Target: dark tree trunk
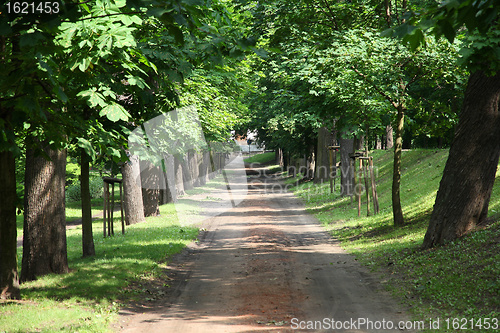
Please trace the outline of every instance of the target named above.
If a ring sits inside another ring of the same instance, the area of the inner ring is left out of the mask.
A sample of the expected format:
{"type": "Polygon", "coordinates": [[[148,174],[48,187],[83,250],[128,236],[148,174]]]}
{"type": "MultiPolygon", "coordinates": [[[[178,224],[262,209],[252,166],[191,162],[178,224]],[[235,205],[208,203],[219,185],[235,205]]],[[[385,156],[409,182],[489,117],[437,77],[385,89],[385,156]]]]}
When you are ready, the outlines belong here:
{"type": "Polygon", "coordinates": [[[209,173],[211,172],[210,155],[209,151],[203,151],[201,155],[201,162],[199,167],[200,181],[200,185],[205,185],[209,179],[209,173]]]}
{"type": "Polygon", "coordinates": [[[16,220],[16,202],[17,198],[16,189],[15,164],[15,159],[12,153],[8,151],[2,151],[0,154],[0,189],[0,281],[0,299],[20,299],[19,278],[17,264],[17,243],[16,220]]]}
{"type": "Polygon", "coordinates": [[[129,225],[145,221],[141,187],[140,182],[140,168],[138,156],[131,155],[133,156],[129,156],[129,161],[123,164],[121,170],[122,171],[123,187],[124,212],[126,224],[129,225]]]}
{"type": "Polygon", "coordinates": [[[314,183],[321,183],[329,180],[329,168],[330,170],[329,161],[329,150],[328,148],[331,144],[332,139],[332,135],[330,131],[325,127],[321,127],[318,132],[317,152],[315,177],[314,178],[314,183]]]}
{"type": "Polygon", "coordinates": [[[160,190],[160,204],[165,204],[172,203],[177,201],[177,196],[175,184],[174,166],[174,160],[173,156],[169,155],[165,155],[163,162],[163,174],[165,183],[160,190]]]}
{"type": "Polygon", "coordinates": [[[283,150],[281,148],[277,148],[275,151],[275,163],[280,166],[283,167],[284,167],[285,163],[284,164],[284,159],[283,150]]]}
{"type": "Polygon", "coordinates": [[[180,161],[182,169],[183,180],[184,184],[184,190],[190,190],[194,188],[193,183],[193,176],[190,169],[190,163],[191,159],[189,153],[186,153],[182,159],[180,161]]]}
{"type": "Polygon", "coordinates": [[[83,257],[94,256],[95,254],[95,250],[93,238],[92,222],[91,203],[90,189],[89,185],[90,171],[90,158],[83,148],[81,151],[81,174],[80,178],[81,190],[81,197],[82,219],[82,243],[83,257]]]}
{"type": "Polygon", "coordinates": [[[394,145],[393,132],[393,128],[391,125],[387,125],[386,127],[385,144],[385,149],[387,150],[392,149],[394,145]]]}
{"type": "Polygon", "coordinates": [[[354,172],[351,166],[351,159],[348,155],[354,152],[354,139],[346,139],[340,138],[339,141],[340,145],[341,171],[341,195],[345,196],[349,196],[353,195],[354,191],[354,172]]]}
{"type": "Polygon", "coordinates": [[[181,196],[185,194],[184,183],[183,171],[182,164],[182,156],[178,155],[177,154],[174,158],[174,167],[175,181],[176,191],[178,196],[181,196]]]}
{"type": "Polygon", "coordinates": [[[396,137],[396,141],[394,147],[393,177],[392,188],[392,197],[393,217],[395,226],[400,226],[404,225],[404,220],[401,203],[400,196],[401,174],[402,150],[404,122],[405,112],[403,105],[399,105],[397,109],[396,137]]]}
{"type": "Polygon", "coordinates": [[[307,155],[305,157],[304,155],[304,160],[306,169],[306,173],[305,177],[308,179],[312,179],[314,178],[315,164],[315,146],[313,145],[309,147],[309,151],[307,155]]]}
{"type": "Polygon", "coordinates": [[[194,187],[198,187],[201,185],[199,179],[199,161],[198,163],[199,158],[198,151],[197,153],[194,149],[190,149],[188,153],[188,168],[191,175],[192,183],[194,187]]]}
{"type": "Polygon", "coordinates": [[[36,156],[34,149],[28,149],[26,153],[24,210],[24,233],[21,281],[29,281],[50,273],[55,273],[59,274],[68,272],[65,211],[65,184],[66,150],[52,150],[46,143],[42,143],[43,152],[51,159],[49,161],[42,156],[36,156]]]}
{"type": "Polygon", "coordinates": [[[487,217],[489,202],[494,182],[500,154],[500,116],[498,108],[500,97],[500,73],[488,78],[483,72],[479,71],[472,74],[469,80],[462,109],[442,178],[428,228],[423,243],[423,248],[429,248],[460,237],[480,223],[487,217]]]}
{"type": "Polygon", "coordinates": [[[153,216],[157,216],[161,213],[159,212],[160,194],[160,179],[161,169],[154,165],[148,161],[140,161],[141,167],[142,201],[143,199],[144,213],[145,217],[153,216]],[[141,166],[144,162],[145,166],[141,166]]]}

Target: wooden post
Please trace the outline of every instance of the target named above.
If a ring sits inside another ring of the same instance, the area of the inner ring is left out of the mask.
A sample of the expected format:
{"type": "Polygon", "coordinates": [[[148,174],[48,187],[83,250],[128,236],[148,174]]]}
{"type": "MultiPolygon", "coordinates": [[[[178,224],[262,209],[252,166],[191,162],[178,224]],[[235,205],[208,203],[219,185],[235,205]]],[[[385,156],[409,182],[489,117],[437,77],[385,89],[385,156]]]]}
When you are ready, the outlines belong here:
{"type": "MultiPolygon", "coordinates": [[[[362,192],[360,189],[359,193],[357,192],[356,192],[358,203],[358,217],[360,217],[361,211],[362,192]]],[[[355,180],[356,178],[357,180],[359,175],[359,179],[357,182],[360,186],[361,189],[361,175],[362,165],[362,161],[363,160],[359,159],[359,168],[360,174],[355,176],[355,180]]],[[[355,192],[356,190],[356,185],[355,187],[355,192]]],[[[356,169],[355,172],[356,174],[356,169]]],[[[356,164],[355,162],[354,164],[356,164]]]]}
{"type": "Polygon", "coordinates": [[[365,188],[367,200],[367,216],[370,216],[370,203],[369,190],[368,173],[367,168],[368,170],[368,162],[367,160],[365,164],[364,162],[365,158],[359,160],[363,162],[363,166],[362,166],[365,183],[365,188]]]}
{"type": "Polygon", "coordinates": [[[103,184],[103,191],[104,191],[103,195],[104,199],[103,204],[103,236],[106,237],[106,233],[107,209],[107,189],[108,185],[105,181],[103,184]]]}
{"type": "Polygon", "coordinates": [[[113,178],[107,177],[103,177],[104,185],[104,196],[103,219],[103,234],[106,238],[106,234],[109,236],[114,235],[113,215],[115,203],[114,197],[115,193],[115,183],[119,183],[120,197],[120,207],[122,227],[122,234],[126,233],[125,232],[124,212],[123,205],[123,196],[122,179],[113,178]],[[110,194],[109,187],[110,183],[112,187],[111,194],[112,198],[110,198],[110,194]],[[107,234],[106,232],[106,222],[107,223],[107,234]]]}
{"type": "Polygon", "coordinates": [[[109,182],[107,185],[107,230],[107,235],[110,236],[111,236],[111,219],[110,221],[111,216],[111,212],[110,197],[109,186],[109,182]]]}
{"type": "Polygon", "coordinates": [[[379,212],[379,205],[377,192],[376,188],[375,177],[373,167],[374,169],[373,162],[373,157],[370,157],[369,160],[369,165],[371,180],[372,193],[374,204],[374,214],[378,214],[379,212]]]}
{"type": "Polygon", "coordinates": [[[122,191],[123,193],[122,186],[123,188],[122,182],[119,183],[120,189],[120,204],[121,216],[122,234],[125,234],[125,230],[124,213],[123,200],[123,196],[122,191]]]}
{"type": "MultiPolygon", "coordinates": [[[[336,185],[337,171],[338,173],[337,166],[337,161],[336,163],[337,157],[337,151],[338,150],[334,149],[333,154],[333,162],[335,173],[335,175],[333,177],[333,185],[335,190],[336,185]]],[[[340,146],[334,146],[338,148],[339,150],[340,146]]]]}
{"type": "Polygon", "coordinates": [[[334,177],[332,173],[333,169],[333,149],[330,149],[328,150],[329,154],[329,172],[330,188],[330,192],[333,193],[334,189],[334,177]]]}
{"type": "Polygon", "coordinates": [[[114,192],[115,186],[114,182],[112,183],[111,184],[112,191],[111,194],[111,200],[110,219],[110,229],[111,235],[114,235],[114,225],[113,220],[114,206],[115,202],[114,198],[115,190],[114,192]]]}

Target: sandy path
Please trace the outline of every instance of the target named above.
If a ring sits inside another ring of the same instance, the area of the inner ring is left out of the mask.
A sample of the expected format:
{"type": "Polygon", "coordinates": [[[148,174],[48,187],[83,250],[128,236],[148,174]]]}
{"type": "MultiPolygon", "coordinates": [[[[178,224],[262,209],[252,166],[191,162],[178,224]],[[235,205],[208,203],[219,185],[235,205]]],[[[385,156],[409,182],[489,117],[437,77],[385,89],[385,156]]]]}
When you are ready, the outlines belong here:
{"type": "Polygon", "coordinates": [[[401,332],[397,327],[399,321],[408,319],[391,297],[382,291],[378,281],[338,246],[311,215],[306,212],[302,203],[291,194],[282,191],[275,179],[254,176],[253,182],[244,201],[229,211],[213,218],[205,223],[206,232],[198,243],[191,246],[169,266],[169,286],[156,301],[133,306],[121,312],[119,331],[128,333],[143,332],[147,333],[164,332],[248,332],[267,331],[276,332],[333,331],[331,325],[346,328],[343,332],[401,332]],[[315,329],[307,330],[308,325],[316,325],[315,329]],[[374,329],[369,329],[370,323],[362,324],[368,319],[374,329]],[[392,331],[383,327],[390,328],[391,323],[395,326],[392,331]],[[310,321],[321,321],[321,325],[310,321]]]}

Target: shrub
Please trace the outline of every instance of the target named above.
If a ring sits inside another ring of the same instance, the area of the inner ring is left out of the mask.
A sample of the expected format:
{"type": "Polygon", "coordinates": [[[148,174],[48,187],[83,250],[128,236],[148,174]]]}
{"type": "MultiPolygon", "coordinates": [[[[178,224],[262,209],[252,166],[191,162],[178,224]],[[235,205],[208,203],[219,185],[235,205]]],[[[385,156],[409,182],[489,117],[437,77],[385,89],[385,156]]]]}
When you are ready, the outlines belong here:
{"type": "MultiPolygon", "coordinates": [[[[99,177],[91,177],[90,180],[89,186],[91,199],[103,198],[103,180],[99,177]]],[[[79,180],[68,186],[66,190],[66,199],[68,202],[79,201],[81,200],[81,191],[80,182],[79,180]]]]}

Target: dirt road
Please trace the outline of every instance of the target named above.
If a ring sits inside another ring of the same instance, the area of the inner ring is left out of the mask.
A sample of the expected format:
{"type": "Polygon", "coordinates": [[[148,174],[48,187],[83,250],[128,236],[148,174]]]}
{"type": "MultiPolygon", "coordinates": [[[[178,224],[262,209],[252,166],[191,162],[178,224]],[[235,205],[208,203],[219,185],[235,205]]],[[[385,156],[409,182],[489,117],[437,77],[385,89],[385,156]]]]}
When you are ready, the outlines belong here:
{"type": "Polygon", "coordinates": [[[211,219],[205,223],[206,231],[198,243],[191,246],[171,264],[164,283],[151,288],[150,293],[161,295],[155,299],[123,310],[120,315],[120,331],[127,333],[143,332],[147,333],[164,332],[294,332],[314,331],[371,332],[411,332],[398,329],[399,322],[408,320],[398,304],[381,290],[380,283],[339,246],[323,229],[314,217],[306,212],[302,203],[291,194],[283,191],[277,180],[259,175],[255,175],[245,200],[233,209],[211,219]]]}

